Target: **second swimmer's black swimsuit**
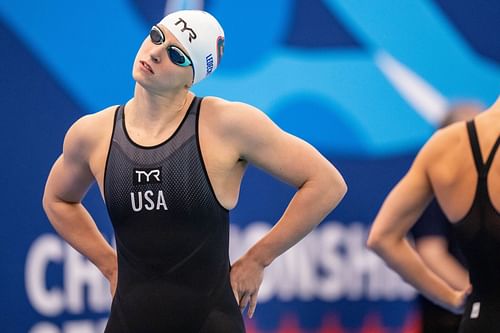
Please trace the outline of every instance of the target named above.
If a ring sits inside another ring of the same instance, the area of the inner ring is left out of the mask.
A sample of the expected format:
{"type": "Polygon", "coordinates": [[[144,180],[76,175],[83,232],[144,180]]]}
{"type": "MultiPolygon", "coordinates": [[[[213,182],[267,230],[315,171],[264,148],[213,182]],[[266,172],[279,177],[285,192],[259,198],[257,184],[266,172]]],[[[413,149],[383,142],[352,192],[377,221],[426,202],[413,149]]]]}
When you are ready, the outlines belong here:
{"type": "Polygon", "coordinates": [[[500,142],[500,137],[498,137],[485,163],[483,162],[474,121],[468,121],[467,128],[475,164],[478,176],[475,196],[470,210],[462,220],[454,224],[454,229],[462,251],[466,259],[470,274],[470,280],[474,290],[468,299],[460,327],[459,333],[495,333],[500,332],[500,215],[491,202],[489,193],[498,193],[498,189],[488,189],[487,180],[488,174],[500,142]]]}

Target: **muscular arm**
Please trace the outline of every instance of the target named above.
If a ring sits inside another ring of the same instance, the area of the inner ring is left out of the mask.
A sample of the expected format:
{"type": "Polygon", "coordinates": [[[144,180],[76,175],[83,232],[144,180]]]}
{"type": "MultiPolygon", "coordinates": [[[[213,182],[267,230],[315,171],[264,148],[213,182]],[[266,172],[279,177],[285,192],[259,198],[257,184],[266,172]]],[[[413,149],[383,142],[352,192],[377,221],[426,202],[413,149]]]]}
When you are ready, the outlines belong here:
{"type": "MultiPolygon", "coordinates": [[[[247,262],[252,262],[259,267],[266,267],[276,258],[299,241],[324,219],[326,215],[334,209],[346,192],[346,185],[338,170],[308,143],[281,130],[261,112],[246,105],[239,104],[240,109],[233,130],[233,137],[237,145],[241,158],[272,174],[281,180],[285,181],[298,189],[282,216],[276,224],[267,234],[248,250],[242,259],[247,262]]],[[[253,314],[255,296],[251,301],[249,315],[253,314]]],[[[244,295],[240,305],[246,306],[244,295]]],[[[233,268],[239,268],[236,262],[233,268]]],[[[241,299],[242,295],[236,296],[241,299]]]]}
{"type": "Polygon", "coordinates": [[[454,290],[444,281],[429,269],[415,250],[406,239],[406,235],[433,197],[433,191],[427,173],[427,166],[439,153],[435,142],[432,140],[422,149],[409,171],[390,193],[383,204],[373,224],[367,244],[373,250],[393,269],[423,294],[437,303],[454,310],[462,305],[464,295],[454,290]]]}
{"type": "Polygon", "coordinates": [[[116,257],[114,249],[107,242],[99,231],[94,221],[81,202],[94,179],[89,167],[88,158],[92,145],[88,132],[88,120],[82,118],[72,126],[66,135],[64,142],[62,155],[55,162],[48,177],[43,198],[43,206],[50,222],[55,229],[70,245],[96,265],[101,272],[112,282],[112,291],[114,291],[114,281],[116,277],[116,257]]]}

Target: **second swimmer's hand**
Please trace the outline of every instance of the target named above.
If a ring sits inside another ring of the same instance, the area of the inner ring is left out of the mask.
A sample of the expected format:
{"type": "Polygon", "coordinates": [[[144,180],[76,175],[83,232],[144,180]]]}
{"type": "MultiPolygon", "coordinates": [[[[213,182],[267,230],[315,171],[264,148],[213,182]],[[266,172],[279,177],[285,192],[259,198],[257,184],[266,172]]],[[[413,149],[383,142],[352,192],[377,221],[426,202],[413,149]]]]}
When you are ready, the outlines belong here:
{"type": "Polygon", "coordinates": [[[462,314],[464,311],[465,306],[468,296],[471,294],[472,290],[472,286],[470,286],[466,289],[461,291],[457,291],[455,295],[455,299],[454,299],[450,309],[452,313],[458,314],[462,314]]]}
{"type": "Polygon", "coordinates": [[[258,292],[263,279],[264,266],[249,256],[245,255],[234,263],[231,268],[230,277],[231,284],[235,298],[242,312],[248,306],[248,311],[247,311],[249,318],[252,318],[256,308],[258,292]]]}

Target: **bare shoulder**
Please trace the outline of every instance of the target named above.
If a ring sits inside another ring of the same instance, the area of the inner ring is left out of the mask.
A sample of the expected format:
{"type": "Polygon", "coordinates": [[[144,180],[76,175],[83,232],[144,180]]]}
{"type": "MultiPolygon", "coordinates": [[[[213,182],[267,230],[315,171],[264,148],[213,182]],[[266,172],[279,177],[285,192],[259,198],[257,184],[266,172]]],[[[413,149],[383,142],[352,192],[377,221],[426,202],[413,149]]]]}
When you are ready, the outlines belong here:
{"type": "Polygon", "coordinates": [[[220,112],[222,116],[234,117],[243,116],[251,114],[260,114],[265,115],[262,111],[255,107],[249,104],[241,102],[235,101],[230,101],[218,97],[208,96],[203,99],[203,106],[208,109],[212,112],[220,112]]]}
{"type": "Polygon", "coordinates": [[[210,113],[210,118],[219,129],[229,133],[241,131],[247,129],[259,130],[255,126],[259,126],[274,125],[269,117],[264,112],[249,104],[241,102],[230,101],[216,97],[205,97],[202,104],[207,113],[210,113]]]}
{"type": "Polygon", "coordinates": [[[425,161],[431,161],[434,163],[454,153],[458,150],[462,150],[468,139],[465,122],[458,122],[436,131],[419,152],[418,159],[425,161]]]}
{"type": "MultiPolygon", "coordinates": [[[[306,156],[315,156],[319,155],[312,147],[304,141],[282,130],[263,112],[257,108],[245,103],[233,102],[209,98],[207,102],[207,118],[211,117],[210,125],[217,133],[226,147],[230,147],[239,157],[277,175],[284,170],[280,161],[284,161],[292,159],[302,159],[306,156]]],[[[290,177],[286,180],[296,183],[290,177]]]]}
{"type": "Polygon", "coordinates": [[[100,144],[102,143],[103,139],[108,138],[112,130],[115,111],[118,106],[111,106],[95,113],[83,116],[73,123],[67,132],[64,140],[63,153],[75,157],[88,157],[91,152],[100,144]]]}

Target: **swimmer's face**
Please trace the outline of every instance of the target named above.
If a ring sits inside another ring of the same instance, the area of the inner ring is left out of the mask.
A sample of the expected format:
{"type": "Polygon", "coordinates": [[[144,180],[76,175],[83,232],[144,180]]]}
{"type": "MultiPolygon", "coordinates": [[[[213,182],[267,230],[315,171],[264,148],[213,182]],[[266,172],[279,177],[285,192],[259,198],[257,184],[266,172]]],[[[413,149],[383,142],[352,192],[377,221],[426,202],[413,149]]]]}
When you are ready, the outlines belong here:
{"type": "Polygon", "coordinates": [[[179,42],[168,29],[161,25],[156,25],[150,32],[143,42],[136,56],[133,67],[133,78],[137,83],[154,90],[162,90],[181,89],[186,87],[190,87],[193,80],[193,69],[186,51],[182,47],[179,42]]]}

